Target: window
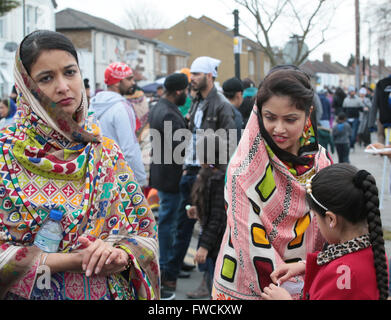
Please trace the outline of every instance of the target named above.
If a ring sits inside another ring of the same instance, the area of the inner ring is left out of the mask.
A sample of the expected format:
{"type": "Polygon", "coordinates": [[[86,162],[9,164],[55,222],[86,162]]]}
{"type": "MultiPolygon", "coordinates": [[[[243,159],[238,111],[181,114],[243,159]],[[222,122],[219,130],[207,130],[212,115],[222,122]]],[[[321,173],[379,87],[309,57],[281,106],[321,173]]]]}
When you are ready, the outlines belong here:
{"type": "Polygon", "coordinates": [[[122,56],[123,56],[125,50],[123,49],[125,48],[124,41],[123,39],[115,38],[114,37],[115,41],[115,52],[117,60],[122,60],[122,56]]]}
{"type": "Polygon", "coordinates": [[[160,58],[160,70],[161,74],[167,74],[168,70],[168,61],[167,56],[163,55],[161,55],[160,58]]]}
{"type": "Polygon", "coordinates": [[[6,25],[4,17],[1,17],[0,20],[0,38],[4,38],[6,37],[5,30],[5,25],[6,25]]]}
{"type": "Polygon", "coordinates": [[[254,61],[253,59],[249,59],[248,68],[248,73],[250,76],[254,75],[255,71],[254,61]]]}
{"type": "Polygon", "coordinates": [[[28,34],[36,30],[37,29],[38,15],[38,9],[39,8],[28,5],[26,7],[26,33],[28,34]]]}

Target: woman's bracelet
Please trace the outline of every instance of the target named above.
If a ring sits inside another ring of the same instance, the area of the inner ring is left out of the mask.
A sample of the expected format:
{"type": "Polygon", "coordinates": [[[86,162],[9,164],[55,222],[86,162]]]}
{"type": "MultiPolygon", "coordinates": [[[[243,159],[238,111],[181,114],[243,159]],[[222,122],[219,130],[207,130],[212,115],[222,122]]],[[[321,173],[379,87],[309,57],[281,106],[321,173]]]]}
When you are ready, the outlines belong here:
{"type": "Polygon", "coordinates": [[[46,264],[46,261],[49,253],[45,253],[44,252],[42,261],[40,265],[42,266],[46,264]]]}

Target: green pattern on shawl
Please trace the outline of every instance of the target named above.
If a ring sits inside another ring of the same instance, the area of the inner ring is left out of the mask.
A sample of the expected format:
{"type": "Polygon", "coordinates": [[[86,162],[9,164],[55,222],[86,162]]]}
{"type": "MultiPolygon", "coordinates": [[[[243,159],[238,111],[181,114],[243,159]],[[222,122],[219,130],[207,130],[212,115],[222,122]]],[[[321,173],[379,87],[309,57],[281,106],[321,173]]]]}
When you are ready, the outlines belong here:
{"type": "MultiPolygon", "coordinates": [[[[34,173],[41,176],[52,179],[69,180],[78,181],[85,177],[86,173],[87,161],[86,162],[87,157],[84,155],[79,155],[77,159],[78,164],[79,168],[75,173],[67,174],[58,174],[52,171],[53,169],[53,165],[51,161],[45,159],[41,159],[42,164],[38,165],[28,159],[28,158],[25,154],[26,146],[33,147],[41,150],[43,147],[36,139],[37,134],[31,129],[27,129],[25,133],[29,136],[25,141],[16,140],[14,144],[13,150],[13,154],[17,161],[22,164],[25,168],[34,173]]],[[[75,153],[79,153],[79,151],[68,149],[64,149],[64,159],[69,158],[70,154],[75,153]]]]}

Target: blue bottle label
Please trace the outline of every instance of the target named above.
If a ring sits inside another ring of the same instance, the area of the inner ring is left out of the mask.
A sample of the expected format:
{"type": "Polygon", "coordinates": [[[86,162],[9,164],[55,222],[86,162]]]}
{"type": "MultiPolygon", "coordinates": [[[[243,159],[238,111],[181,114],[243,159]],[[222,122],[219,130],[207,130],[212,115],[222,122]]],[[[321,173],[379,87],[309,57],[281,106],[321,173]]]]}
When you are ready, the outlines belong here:
{"type": "Polygon", "coordinates": [[[57,240],[51,239],[46,237],[40,233],[39,232],[36,236],[34,243],[35,245],[45,252],[53,253],[58,251],[59,244],[61,240],[57,240]]]}

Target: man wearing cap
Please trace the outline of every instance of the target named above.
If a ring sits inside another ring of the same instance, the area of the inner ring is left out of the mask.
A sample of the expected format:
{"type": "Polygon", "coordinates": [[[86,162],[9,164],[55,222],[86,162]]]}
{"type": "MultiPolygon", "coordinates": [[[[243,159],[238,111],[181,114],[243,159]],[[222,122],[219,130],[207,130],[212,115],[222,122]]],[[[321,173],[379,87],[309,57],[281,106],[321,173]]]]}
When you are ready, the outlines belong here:
{"type": "Polygon", "coordinates": [[[140,147],[136,135],[136,117],[133,109],[124,96],[128,93],[135,83],[133,77],[133,70],[127,65],[120,62],[116,62],[109,65],[105,71],[105,82],[108,90],[99,92],[91,99],[90,110],[94,112],[96,117],[99,121],[102,135],[114,140],[120,147],[128,164],[132,169],[139,184],[143,187],[147,185],[146,175],[142,159],[140,147]]]}
{"type": "Polygon", "coordinates": [[[243,94],[244,88],[243,84],[241,80],[235,77],[234,77],[225,81],[222,86],[224,96],[227,98],[234,108],[233,108],[235,115],[235,122],[237,129],[237,141],[239,141],[242,133],[242,129],[244,129],[243,117],[239,109],[242,104],[243,100],[243,94]]]}
{"type": "Polygon", "coordinates": [[[194,225],[196,220],[187,218],[185,206],[191,204],[190,193],[200,167],[199,161],[197,160],[195,151],[197,142],[197,136],[200,137],[200,129],[204,130],[209,129],[215,131],[220,129],[224,129],[226,134],[224,138],[227,143],[227,153],[226,157],[228,163],[230,152],[234,151],[234,146],[230,146],[228,129],[232,129],[235,135],[236,142],[236,127],[234,119],[234,112],[232,106],[222,94],[218,92],[213,82],[217,76],[217,69],[221,61],[210,57],[203,56],[195,59],[192,64],[190,69],[191,75],[191,87],[199,92],[193,101],[188,114],[189,118],[188,127],[192,134],[192,138],[186,150],[186,154],[183,173],[179,184],[180,194],[180,200],[178,210],[178,221],[173,250],[173,254],[168,263],[167,271],[162,278],[162,285],[167,288],[175,291],[176,287],[176,283],[182,264],[190,243],[194,225]]]}
{"type": "MultiPolygon", "coordinates": [[[[160,257],[159,259],[162,277],[167,272],[169,256],[172,256],[172,252],[176,222],[176,213],[178,209],[179,201],[179,184],[182,174],[182,164],[178,160],[173,157],[174,150],[181,142],[173,139],[175,132],[180,129],[186,129],[186,123],[178,107],[185,103],[187,95],[188,79],[186,75],[182,73],[175,73],[170,75],[165,79],[164,86],[165,90],[163,95],[155,106],[151,111],[149,116],[150,130],[156,130],[153,134],[159,134],[159,139],[152,138],[152,161],[150,169],[150,186],[158,190],[159,200],[159,217],[158,221],[159,233],[159,243],[160,257]]],[[[161,298],[165,300],[170,300],[175,298],[175,292],[166,290],[166,286],[162,286],[161,291],[161,298]]]]}

